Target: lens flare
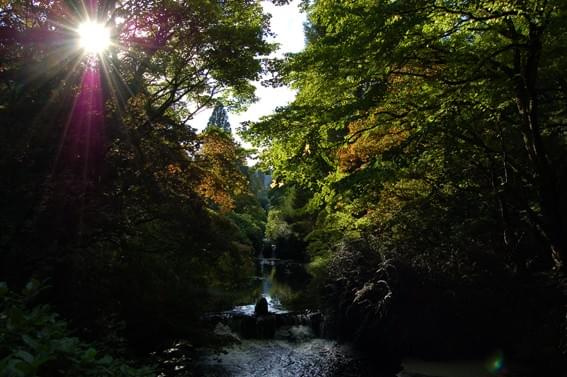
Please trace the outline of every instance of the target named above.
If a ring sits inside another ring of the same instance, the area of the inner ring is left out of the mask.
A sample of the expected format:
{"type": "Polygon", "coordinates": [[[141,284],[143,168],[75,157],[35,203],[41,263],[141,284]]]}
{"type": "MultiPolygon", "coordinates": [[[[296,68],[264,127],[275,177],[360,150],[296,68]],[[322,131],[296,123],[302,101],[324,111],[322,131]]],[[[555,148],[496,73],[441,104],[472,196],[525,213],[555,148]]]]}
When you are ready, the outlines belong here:
{"type": "Polygon", "coordinates": [[[111,44],[111,38],[110,31],[104,24],[88,20],[80,24],[77,30],[79,38],[79,45],[87,54],[96,55],[100,54],[106,50],[111,44]]]}
{"type": "Polygon", "coordinates": [[[490,357],[486,365],[488,370],[492,375],[499,376],[505,375],[507,371],[506,370],[504,362],[504,357],[502,352],[501,351],[497,351],[490,357]]]}

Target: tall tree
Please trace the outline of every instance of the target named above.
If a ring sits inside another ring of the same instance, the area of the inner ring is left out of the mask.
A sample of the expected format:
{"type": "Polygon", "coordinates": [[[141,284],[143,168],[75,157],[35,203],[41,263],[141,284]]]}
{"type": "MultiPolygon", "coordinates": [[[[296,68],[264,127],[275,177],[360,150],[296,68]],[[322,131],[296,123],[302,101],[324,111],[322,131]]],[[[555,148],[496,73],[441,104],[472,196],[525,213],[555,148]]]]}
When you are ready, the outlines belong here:
{"type": "Polygon", "coordinates": [[[225,212],[234,208],[235,204],[235,198],[247,190],[247,178],[240,169],[244,162],[245,155],[243,150],[236,144],[231,135],[219,128],[214,126],[205,130],[200,136],[202,145],[196,158],[199,166],[202,170],[202,175],[198,187],[198,192],[205,198],[218,206],[221,210],[225,212]]]}
{"type": "Polygon", "coordinates": [[[223,105],[221,104],[217,104],[214,109],[208,121],[207,128],[216,127],[230,134],[231,132],[231,126],[228,120],[228,115],[223,105]]]}

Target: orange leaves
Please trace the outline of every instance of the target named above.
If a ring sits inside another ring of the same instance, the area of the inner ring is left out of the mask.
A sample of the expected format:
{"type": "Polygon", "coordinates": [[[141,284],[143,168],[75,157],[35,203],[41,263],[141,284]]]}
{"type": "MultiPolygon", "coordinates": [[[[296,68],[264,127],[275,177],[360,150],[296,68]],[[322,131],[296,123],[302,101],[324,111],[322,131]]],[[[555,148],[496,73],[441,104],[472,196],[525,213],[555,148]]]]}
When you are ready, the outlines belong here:
{"type": "Polygon", "coordinates": [[[207,172],[203,172],[205,173],[202,177],[197,187],[197,191],[200,196],[211,201],[220,207],[221,212],[228,212],[235,208],[234,198],[231,193],[223,185],[223,178],[207,172]]]}
{"type": "Polygon", "coordinates": [[[243,173],[239,170],[243,162],[242,154],[238,146],[233,140],[230,135],[222,131],[212,129],[201,134],[202,145],[197,155],[197,160],[198,164],[201,169],[201,176],[197,185],[197,191],[201,197],[210,201],[219,207],[222,212],[227,212],[233,209],[235,205],[235,197],[247,189],[247,180],[243,173]]]}
{"type": "Polygon", "coordinates": [[[169,175],[175,175],[181,173],[182,171],[181,166],[180,168],[179,164],[169,164],[167,167],[167,171],[169,175]]]}
{"type": "Polygon", "coordinates": [[[339,149],[338,153],[339,167],[342,172],[350,172],[364,168],[371,161],[378,155],[398,146],[408,138],[410,132],[399,126],[380,127],[379,121],[374,113],[368,118],[352,122],[349,126],[349,144],[339,149]]]}

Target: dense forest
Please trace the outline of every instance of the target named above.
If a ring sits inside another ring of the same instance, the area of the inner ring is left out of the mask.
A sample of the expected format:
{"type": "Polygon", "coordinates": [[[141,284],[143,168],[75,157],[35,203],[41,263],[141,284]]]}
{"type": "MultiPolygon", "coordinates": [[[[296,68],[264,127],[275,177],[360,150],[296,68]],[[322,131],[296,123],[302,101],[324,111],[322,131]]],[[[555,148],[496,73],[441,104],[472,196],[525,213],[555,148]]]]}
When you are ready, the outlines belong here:
{"type": "MultiPolygon", "coordinates": [[[[201,375],[194,365],[201,347],[221,348],[229,341],[202,320],[209,314],[240,303],[261,258],[264,263],[286,260],[306,267],[300,278],[289,278],[290,263],[270,277],[287,277],[293,289],[280,284],[292,308],[303,308],[317,324],[317,335],[350,344],[381,363],[397,367],[406,356],[430,359],[497,358],[492,375],[529,376],[564,376],[567,370],[567,66],[567,3],[559,0],[448,1],[304,0],[306,48],[275,59],[270,20],[260,1],[202,0],[0,0],[0,376],[174,376],[155,355],[181,339],[188,349],[183,376],[201,375]],[[286,85],[298,91],[294,101],[257,121],[243,122],[239,134],[256,149],[247,151],[235,139],[227,113],[242,111],[256,100],[254,81],[273,87],[286,85]],[[198,133],[192,120],[204,108],[214,109],[206,127],[198,133]],[[260,161],[252,168],[245,162],[252,153],[260,161]],[[502,367],[504,359],[523,372],[502,367]]],[[[256,304],[254,327],[272,310],[264,298],[256,304]]],[[[273,321],[291,320],[291,314],[281,312],[273,321]]]]}
{"type": "Polygon", "coordinates": [[[412,1],[315,1],[304,4],[309,17],[306,50],[279,62],[274,84],[287,84],[299,90],[295,102],[259,122],[247,125],[245,135],[263,149],[262,162],[273,170],[274,181],[293,198],[299,192],[304,197],[299,205],[280,209],[283,216],[271,211],[269,221],[283,221],[288,228],[280,226],[278,236],[301,239],[316,275],[322,275],[322,301],[338,334],[384,352],[439,355],[473,353],[495,346],[504,347],[516,358],[540,364],[542,376],[565,361],[558,348],[565,347],[566,177],[566,138],[565,24],[562,20],[567,10],[565,2],[531,1],[438,1],[427,3],[412,1]],[[308,219],[310,227],[292,228],[308,219]]]}

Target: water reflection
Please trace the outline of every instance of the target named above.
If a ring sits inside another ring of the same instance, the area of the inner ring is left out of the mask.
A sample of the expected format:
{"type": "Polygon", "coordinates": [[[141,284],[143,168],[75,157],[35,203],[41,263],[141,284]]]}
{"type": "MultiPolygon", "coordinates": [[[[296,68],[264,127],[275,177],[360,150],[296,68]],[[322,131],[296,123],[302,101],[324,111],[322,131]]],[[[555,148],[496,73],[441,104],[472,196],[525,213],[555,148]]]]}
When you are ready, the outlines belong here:
{"type": "MultiPolygon", "coordinates": [[[[267,301],[269,311],[273,314],[283,314],[293,312],[300,312],[308,308],[307,303],[313,303],[306,294],[307,288],[311,279],[303,264],[293,261],[262,257],[257,260],[257,271],[249,290],[240,299],[241,303],[230,310],[224,312],[216,326],[215,332],[234,340],[230,346],[225,346],[221,352],[203,352],[198,364],[198,375],[216,377],[296,377],[300,376],[319,377],[352,377],[357,376],[392,377],[396,374],[373,368],[374,363],[358,354],[350,346],[317,337],[311,326],[297,324],[278,327],[273,339],[251,339],[229,325],[232,318],[239,318],[243,315],[253,317],[256,300],[263,296],[267,301]]],[[[289,314],[293,316],[307,316],[304,314],[289,314]]]]}
{"type": "Polygon", "coordinates": [[[227,312],[238,314],[252,315],[254,312],[254,304],[259,297],[264,297],[268,303],[268,309],[271,313],[282,314],[290,311],[306,309],[299,303],[304,293],[305,288],[310,281],[310,277],[303,264],[293,261],[262,257],[257,260],[257,272],[248,291],[241,300],[245,300],[241,305],[237,305],[227,312]]]}

